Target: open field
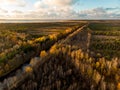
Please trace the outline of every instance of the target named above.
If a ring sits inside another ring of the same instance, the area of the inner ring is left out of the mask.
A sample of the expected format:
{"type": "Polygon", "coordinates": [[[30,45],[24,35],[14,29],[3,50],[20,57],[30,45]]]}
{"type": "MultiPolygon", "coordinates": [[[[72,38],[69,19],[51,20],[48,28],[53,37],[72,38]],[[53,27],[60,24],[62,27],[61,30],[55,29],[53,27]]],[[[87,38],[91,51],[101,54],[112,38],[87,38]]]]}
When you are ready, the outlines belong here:
{"type": "MultiPolygon", "coordinates": [[[[17,42],[8,47],[11,49],[5,48],[1,53],[0,60],[1,60],[0,65],[0,90],[120,90],[120,21],[92,21],[93,20],[84,21],[86,20],[80,21],[71,20],[66,22],[46,23],[37,24],[39,23],[10,24],[1,24],[1,33],[5,28],[4,32],[9,33],[6,36],[11,34],[10,40],[13,35],[20,37],[16,41],[21,40],[19,45],[17,42]],[[16,46],[12,50],[11,46],[16,46]]],[[[0,34],[3,35],[5,34],[0,34]]],[[[1,42],[4,43],[6,42],[1,42]]]]}

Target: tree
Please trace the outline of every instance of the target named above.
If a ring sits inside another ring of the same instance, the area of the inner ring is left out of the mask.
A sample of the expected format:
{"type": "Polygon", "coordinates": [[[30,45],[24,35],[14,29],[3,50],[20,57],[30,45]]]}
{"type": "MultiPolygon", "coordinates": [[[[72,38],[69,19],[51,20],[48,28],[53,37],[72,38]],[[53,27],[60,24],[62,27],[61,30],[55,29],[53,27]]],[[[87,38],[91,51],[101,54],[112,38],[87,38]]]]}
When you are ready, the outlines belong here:
{"type": "Polygon", "coordinates": [[[24,70],[26,70],[24,71],[29,73],[33,71],[32,67],[28,66],[26,66],[24,70]]]}
{"type": "Polygon", "coordinates": [[[47,53],[45,50],[41,51],[40,56],[40,57],[44,57],[47,56],[47,53]]]}
{"type": "Polygon", "coordinates": [[[117,88],[117,90],[120,90],[120,83],[118,83],[117,88]]]}

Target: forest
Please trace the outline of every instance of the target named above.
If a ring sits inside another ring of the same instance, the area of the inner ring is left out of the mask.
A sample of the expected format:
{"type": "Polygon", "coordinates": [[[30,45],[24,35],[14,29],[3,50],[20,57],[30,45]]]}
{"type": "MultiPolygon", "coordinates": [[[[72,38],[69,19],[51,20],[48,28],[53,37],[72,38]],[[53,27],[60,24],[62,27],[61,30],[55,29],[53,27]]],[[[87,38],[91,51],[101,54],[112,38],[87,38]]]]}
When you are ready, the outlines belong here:
{"type": "Polygon", "coordinates": [[[51,23],[32,23],[26,24],[28,23],[20,24],[0,24],[1,28],[0,29],[0,48],[1,46],[0,55],[0,90],[120,90],[120,22],[118,21],[76,21],[71,21],[51,23]]]}

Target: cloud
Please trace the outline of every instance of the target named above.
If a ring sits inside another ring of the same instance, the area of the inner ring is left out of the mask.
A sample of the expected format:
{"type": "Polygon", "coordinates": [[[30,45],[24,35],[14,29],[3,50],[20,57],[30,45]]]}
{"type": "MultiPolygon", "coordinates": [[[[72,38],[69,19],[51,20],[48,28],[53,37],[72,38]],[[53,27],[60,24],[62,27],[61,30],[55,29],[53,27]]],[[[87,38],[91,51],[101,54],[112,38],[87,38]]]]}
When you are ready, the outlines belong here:
{"type": "Polygon", "coordinates": [[[12,13],[19,14],[23,14],[23,12],[19,10],[15,10],[13,11],[12,12],[12,13]]]}
{"type": "Polygon", "coordinates": [[[0,2],[1,4],[12,5],[18,6],[22,7],[26,5],[26,4],[25,0],[0,0],[0,2]]]}
{"type": "Polygon", "coordinates": [[[51,5],[57,5],[60,6],[58,5],[62,6],[75,4],[77,1],[80,1],[78,0],[48,0],[48,2],[47,3],[51,5]]]}
{"type": "MultiPolygon", "coordinates": [[[[115,18],[119,18],[120,16],[119,16],[120,14],[118,13],[120,10],[120,8],[118,7],[108,8],[110,7],[106,8],[101,7],[90,9],[84,10],[77,12],[76,11],[73,6],[74,5],[80,0],[40,0],[38,1],[34,4],[34,5],[36,9],[35,13],[34,11],[35,15],[35,17],[48,18],[52,18],[50,17],[55,18],[70,19],[104,19],[104,18],[108,19],[115,18]]],[[[34,16],[34,15],[30,15],[33,16],[34,16]]]]}
{"type": "Polygon", "coordinates": [[[2,8],[0,8],[0,19],[6,18],[8,13],[8,11],[2,8]]]}
{"type": "Polygon", "coordinates": [[[110,8],[113,10],[111,11],[106,8],[99,7],[97,8],[90,9],[84,10],[77,12],[72,8],[67,6],[68,7],[63,8],[65,7],[62,8],[61,6],[59,9],[54,7],[55,8],[38,8],[40,9],[30,11],[24,12],[17,10],[12,11],[12,14],[6,17],[14,18],[18,18],[29,19],[33,18],[34,19],[119,19],[120,17],[120,12],[115,12],[119,9],[117,7],[116,9],[110,8]]]}
{"type": "MultiPolygon", "coordinates": [[[[0,16],[3,17],[11,18],[15,18],[32,19],[30,18],[39,19],[119,19],[120,17],[120,7],[106,7],[108,8],[99,7],[91,9],[81,10],[78,11],[78,8],[76,11],[76,5],[79,5],[76,3],[81,3],[77,1],[80,1],[78,0],[36,0],[36,1],[33,6],[33,7],[31,6],[32,9],[30,10],[25,10],[25,11],[19,8],[19,7],[9,10],[8,8],[8,11],[3,9],[0,9],[0,16]]],[[[0,0],[1,3],[6,3],[4,4],[10,5],[23,6],[27,4],[25,1],[26,0],[0,0]]],[[[25,8],[24,6],[25,9],[27,7],[28,9],[28,4],[25,8]]]]}
{"type": "Polygon", "coordinates": [[[43,10],[43,8],[33,11],[32,11],[28,14],[32,14],[29,16],[36,18],[50,18],[48,19],[52,18],[57,19],[58,18],[62,18],[60,19],[64,18],[68,18],[75,17],[76,14],[74,13],[76,13],[72,8],[68,7],[62,8],[62,7],[58,9],[54,7],[55,8],[50,8],[46,9],[45,7],[43,10]]]}
{"type": "Polygon", "coordinates": [[[74,4],[78,1],[80,0],[40,0],[35,3],[35,7],[40,8],[46,6],[46,7],[55,6],[69,6],[74,4]]]}
{"type": "Polygon", "coordinates": [[[93,8],[95,9],[91,9],[80,11],[79,15],[80,14],[83,14],[87,16],[100,16],[104,14],[106,14],[106,10],[102,8],[93,8]]]}
{"type": "Polygon", "coordinates": [[[0,8],[0,14],[8,13],[8,11],[4,9],[0,8]]]}
{"type": "Polygon", "coordinates": [[[120,10],[120,7],[114,7],[112,8],[105,8],[105,10],[120,10]]]}
{"type": "Polygon", "coordinates": [[[106,8],[98,7],[100,8],[95,8],[81,11],[80,10],[79,15],[81,18],[85,17],[83,18],[94,19],[115,19],[120,18],[120,13],[119,12],[115,12],[119,10],[119,7],[111,8],[106,8]]]}
{"type": "Polygon", "coordinates": [[[77,16],[75,15],[77,15],[75,10],[73,10],[73,5],[79,1],[80,0],[41,0],[37,1],[34,5],[34,6],[36,9],[36,10],[32,12],[36,13],[36,17],[40,17],[43,18],[41,17],[46,18],[62,18],[60,19],[65,18],[72,18],[77,16]]]}
{"type": "MultiPolygon", "coordinates": [[[[74,7],[73,6],[80,0],[41,0],[37,1],[34,5],[36,9],[35,13],[34,11],[35,15],[35,17],[46,18],[55,18],[70,19],[104,19],[104,18],[108,19],[115,18],[119,18],[120,16],[119,16],[120,14],[118,13],[120,10],[120,8],[118,7],[108,8],[110,7],[106,8],[100,7],[91,9],[83,10],[81,12],[81,10],[78,12],[77,13],[74,7]]],[[[34,16],[34,15],[30,15],[33,16],[34,16]]]]}

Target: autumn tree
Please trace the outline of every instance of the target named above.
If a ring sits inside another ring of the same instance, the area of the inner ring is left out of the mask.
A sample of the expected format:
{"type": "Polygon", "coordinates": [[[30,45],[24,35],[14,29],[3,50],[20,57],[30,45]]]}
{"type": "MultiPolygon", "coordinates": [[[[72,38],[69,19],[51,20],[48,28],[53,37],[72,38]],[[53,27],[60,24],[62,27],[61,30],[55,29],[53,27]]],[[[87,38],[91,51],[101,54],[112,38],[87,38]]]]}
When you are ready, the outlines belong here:
{"type": "Polygon", "coordinates": [[[44,50],[40,52],[40,57],[44,57],[47,56],[47,52],[44,50]]]}

